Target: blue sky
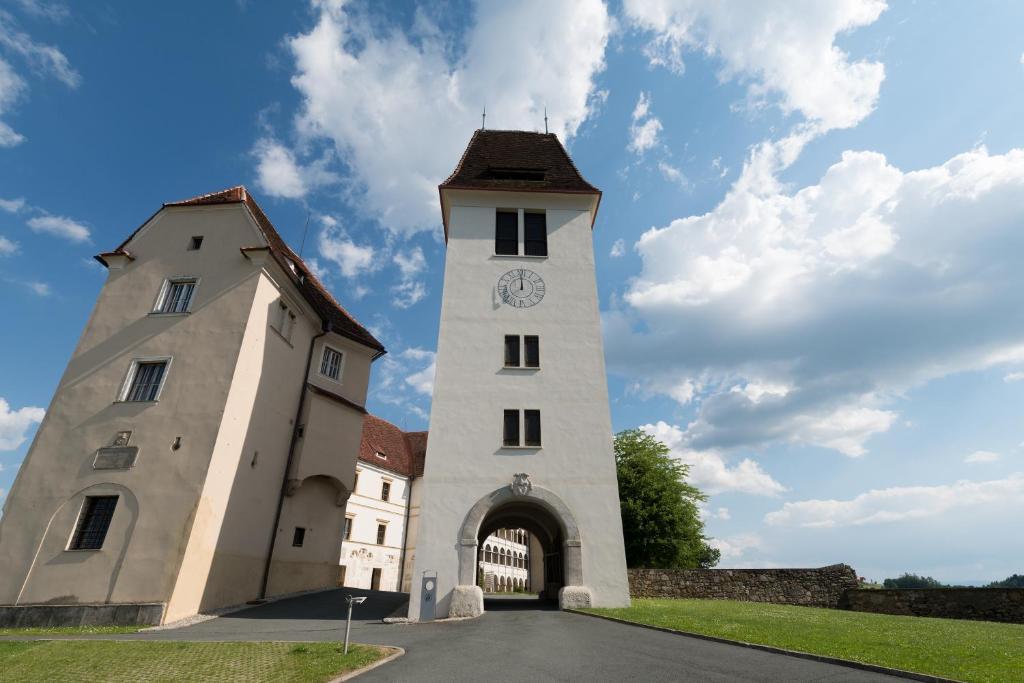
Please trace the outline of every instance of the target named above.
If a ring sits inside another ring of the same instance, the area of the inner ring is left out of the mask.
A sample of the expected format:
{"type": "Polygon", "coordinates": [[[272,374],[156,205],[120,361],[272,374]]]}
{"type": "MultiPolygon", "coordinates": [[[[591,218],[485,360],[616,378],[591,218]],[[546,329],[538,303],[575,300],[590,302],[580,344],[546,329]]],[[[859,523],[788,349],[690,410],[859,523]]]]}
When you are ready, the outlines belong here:
{"type": "Polygon", "coordinates": [[[845,561],[875,580],[910,570],[950,581],[986,581],[1024,570],[1024,542],[1015,522],[1024,512],[1024,270],[1018,266],[1024,243],[1024,46],[1021,3],[745,2],[673,0],[492,3],[444,2],[409,5],[331,1],[304,3],[85,3],[76,7],[43,0],[5,0],[0,6],[0,298],[6,311],[0,351],[0,499],[11,484],[106,276],[90,256],[116,245],[164,202],[245,183],[295,249],[308,222],[304,253],[341,301],[385,342],[391,353],[375,365],[370,410],[410,429],[426,428],[444,261],[435,186],[451,171],[487,104],[487,127],[542,129],[544,108],[586,177],[604,191],[595,244],[614,427],[643,427],[665,441],[711,498],[704,515],[726,566],[811,566],[845,561]]]}

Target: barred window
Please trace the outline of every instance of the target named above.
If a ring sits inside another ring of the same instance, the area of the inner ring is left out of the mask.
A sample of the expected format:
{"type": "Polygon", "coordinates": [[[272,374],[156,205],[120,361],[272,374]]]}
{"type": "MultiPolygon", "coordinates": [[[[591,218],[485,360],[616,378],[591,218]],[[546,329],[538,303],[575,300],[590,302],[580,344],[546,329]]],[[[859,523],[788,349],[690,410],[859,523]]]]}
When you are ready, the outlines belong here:
{"type": "Polygon", "coordinates": [[[378,524],[377,531],[377,545],[384,545],[385,541],[387,525],[382,523],[378,524]]]}
{"type": "Polygon", "coordinates": [[[166,371],[169,362],[163,360],[155,361],[136,362],[132,371],[129,385],[124,397],[123,401],[142,402],[157,400],[166,371]]]}
{"type": "Polygon", "coordinates": [[[118,496],[90,496],[86,498],[76,525],[70,546],[71,550],[97,550],[101,549],[111,522],[118,496]]]}
{"type": "Polygon", "coordinates": [[[381,500],[386,502],[389,501],[391,486],[390,482],[386,481],[382,483],[381,496],[381,500]]]}
{"type": "Polygon", "coordinates": [[[164,314],[189,312],[192,298],[197,282],[195,278],[169,279],[164,286],[155,311],[164,314]]]}
{"type": "Polygon", "coordinates": [[[343,355],[341,352],[329,347],[325,346],[324,347],[320,371],[321,374],[333,380],[339,380],[343,355]]]}
{"type": "Polygon", "coordinates": [[[344,540],[350,540],[351,538],[353,522],[353,517],[346,517],[345,522],[344,536],[344,540]]]}

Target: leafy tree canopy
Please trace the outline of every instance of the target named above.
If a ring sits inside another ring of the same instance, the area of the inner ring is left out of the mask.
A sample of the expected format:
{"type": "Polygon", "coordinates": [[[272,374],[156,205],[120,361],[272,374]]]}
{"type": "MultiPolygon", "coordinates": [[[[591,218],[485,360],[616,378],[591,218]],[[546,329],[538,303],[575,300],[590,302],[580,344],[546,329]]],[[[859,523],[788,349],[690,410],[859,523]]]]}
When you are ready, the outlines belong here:
{"type": "Polygon", "coordinates": [[[697,504],[706,501],[708,496],[685,481],[689,467],[670,457],[668,447],[638,428],[619,432],[615,438],[615,453],[627,565],[631,567],[676,568],[712,567],[720,560],[720,551],[708,545],[697,504]]]}
{"type": "Polygon", "coordinates": [[[992,582],[986,587],[993,588],[1024,588],[1024,575],[1014,574],[1004,580],[992,582]]]}
{"type": "Polygon", "coordinates": [[[906,573],[897,578],[888,578],[883,581],[883,588],[903,589],[924,588],[943,588],[948,586],[931,577],[921,576],[909,573],[906,573]]]}

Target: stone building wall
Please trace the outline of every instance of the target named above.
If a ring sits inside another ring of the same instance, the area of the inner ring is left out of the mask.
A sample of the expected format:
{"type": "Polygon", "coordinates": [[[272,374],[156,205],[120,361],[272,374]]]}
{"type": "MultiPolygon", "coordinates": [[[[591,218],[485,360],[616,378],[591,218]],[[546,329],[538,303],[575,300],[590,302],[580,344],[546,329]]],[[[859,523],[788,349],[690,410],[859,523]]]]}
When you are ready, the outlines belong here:
{"type": "Polygon", "coordinates": [[[857,575],[851,566],[839,564],[820,568],[791,569],[629,569],[630,596],[638,598],[681,598],[724,599],[836,608],[845,592],[858,587],[857,575]]]}
{"type": "Polygon", "coordinates": [[[841,607],[855,611],[882,613],[887,614],[1024,623],[1024,588],[938,588],[934,589],[865,589],[848,591],[841,607]]]}

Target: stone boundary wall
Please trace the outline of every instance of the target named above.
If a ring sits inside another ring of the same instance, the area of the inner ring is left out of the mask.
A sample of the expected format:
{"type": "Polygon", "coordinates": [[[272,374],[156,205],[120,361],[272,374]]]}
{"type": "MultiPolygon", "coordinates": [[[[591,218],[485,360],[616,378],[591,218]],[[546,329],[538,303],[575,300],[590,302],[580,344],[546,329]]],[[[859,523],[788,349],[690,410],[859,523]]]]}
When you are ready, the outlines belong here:
{"type": "Polygon", "coordinates": [[[163,617],[165,605],[161,603],[134,603],[132,604],[98,604],[64,605],[39,604],[25,605],[0,605],[0,628],[39,628],[97,626],[159,626],[163,617]]]}
{"type": "Polygon", "coordinates": [[[835,608],[839,607],[844,593],[859,586],[854,568],[843,563],[820,568],[788,569],[628,569],[631,596],[638,598],[680,598],[723,599],[835,608]]]}
{"type": "Polygon", "coordinates": [[[1024,623],[1024,588],[933,588],[929,589],[861,589],[848,591],[841,607],[854,611],[916,616],[993,621],[1015,623],[1024,623]]]}

